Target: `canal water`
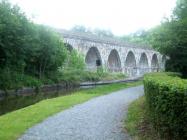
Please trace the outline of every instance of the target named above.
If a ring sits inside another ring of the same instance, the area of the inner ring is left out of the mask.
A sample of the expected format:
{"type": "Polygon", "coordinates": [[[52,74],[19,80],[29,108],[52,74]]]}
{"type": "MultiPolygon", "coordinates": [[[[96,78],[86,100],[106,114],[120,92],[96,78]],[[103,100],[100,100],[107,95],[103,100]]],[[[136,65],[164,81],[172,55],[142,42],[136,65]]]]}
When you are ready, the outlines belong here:
{"type": "Polygon", "coordinates": [[[15,110],[23,108],[36,103],[42,100],[47,99],[53,98],[66,95],[75,93],[75,91],[83,90],[89,88],[93,88],[96,86],[81,86],[79,87],[75,87],[61,90],[57,92],[43,93],[36,93],[28,95],[24,95],[14,96],[5,97],[4,99],[0,100],[0,115],[2,115],[15,110]]]}

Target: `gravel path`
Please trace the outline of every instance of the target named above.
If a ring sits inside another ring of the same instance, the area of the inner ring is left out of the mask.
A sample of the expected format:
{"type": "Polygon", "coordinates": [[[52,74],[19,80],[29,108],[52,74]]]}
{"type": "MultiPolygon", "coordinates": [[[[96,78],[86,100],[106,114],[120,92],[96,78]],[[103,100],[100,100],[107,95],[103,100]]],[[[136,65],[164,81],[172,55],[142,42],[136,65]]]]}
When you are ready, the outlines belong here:
{"type": "Polygon", "coordinates": [[[39,124],[33,127],[26,131],[26,133],[18,140],[129,140],[130,138],[127,133],[123,131],[123,121],[124,117],[127,113],[128,104],[143,94],[143,86],[134,87],[122,90],[106,95],[95,98],[88,101],[82,104],[74,106],[70,109],[61,112],[55,115],[50,117],[39,124]]]}

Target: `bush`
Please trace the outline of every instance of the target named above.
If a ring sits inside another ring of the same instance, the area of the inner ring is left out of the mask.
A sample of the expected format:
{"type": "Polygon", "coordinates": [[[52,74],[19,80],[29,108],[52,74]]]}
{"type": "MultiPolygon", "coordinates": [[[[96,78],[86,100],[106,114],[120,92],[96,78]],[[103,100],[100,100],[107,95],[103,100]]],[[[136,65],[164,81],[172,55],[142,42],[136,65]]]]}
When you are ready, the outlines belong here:
{"type": "Polygon", "coordinates": [[[81,80],[86,81],[91,81],[95,82],[101,80],[101,76],[100,78],[97,72],[85,71],[83,75],[83,79],[81,80]]]}
{"type": "Polygon", "coordinates": [[[166,72],[168,73],[164,73],[167,74],[168,76],[177,77],[182,77],[182,74],[181,73],[173,72],[166,72]]]}
{"type": "Polygon", "coordinates": [[[177,78],[175,74],[167,73],[151,73],[153,74],[149,74],[145,75],[144,80],[144,87],[146,99],[146,102],[148,106],[149,110],[150,118],[157,132],[163,137],[167,139],[187,139],[187,80],[184,80],[179,77],[178,76],[177,78]],[[169,75],[175,75],[175,77],[171,76],[169,75]]]}
{"type": "Polygon", "coordinates": [[[58,76],[59,75],[57,79],[57,82],[61,82],[72,83],[76,83],[80,82],[83,74],[83,71],[78,69],[68,68],[63,69],[59,70],[58,76]]]}
{"type": "Polygon", "coordinates": [[[0,89],[4,90],[5,91],[9,90],[10,89],[17,89],[25,87],[37,87],[37,88],[42,85],[42,82],[41,82],[37,79],[33,77],[27,75],[21,74],[20,73],[15,71],[12,71],[8,68],[4,68],[6,69],[0,69],[0,89]]]}

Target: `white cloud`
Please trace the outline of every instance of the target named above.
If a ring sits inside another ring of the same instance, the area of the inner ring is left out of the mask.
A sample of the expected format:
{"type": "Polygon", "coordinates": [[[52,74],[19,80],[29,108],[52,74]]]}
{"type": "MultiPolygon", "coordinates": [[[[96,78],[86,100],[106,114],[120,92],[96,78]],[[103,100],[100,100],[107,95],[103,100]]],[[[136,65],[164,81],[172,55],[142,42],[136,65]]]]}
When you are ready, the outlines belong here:
{"type": "Polygon", "coordinates": [[[100,28],[109,29],[115,34],[120,35],[130,33],[142,28],[147,29],[159,24],[163,17],[166,16],[168,17],[171,14],[171,10],[174,8],[176,0],[10,0],[13,4],[17,3],[26,14],[30,17],[34,16],[35,18],[33,19],[35,22],[52,26],[59,28],[64,28],[68,29],[74,26],[79,24],[84,25],[88,27],[95,28],[100,28]]]}

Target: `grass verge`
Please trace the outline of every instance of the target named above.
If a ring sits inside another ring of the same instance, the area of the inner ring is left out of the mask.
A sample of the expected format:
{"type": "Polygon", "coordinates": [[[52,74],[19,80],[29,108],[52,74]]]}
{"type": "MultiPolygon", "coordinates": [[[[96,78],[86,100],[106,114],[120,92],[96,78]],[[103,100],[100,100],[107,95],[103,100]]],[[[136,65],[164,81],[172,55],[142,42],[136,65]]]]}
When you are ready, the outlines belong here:
{"type": "Polygon", "coordinates": [[[128,133],[132,136],[133,140],[157,140],[161,139],[159,137],[152,126],[152,125],[149,120],[147,113],[147,110],[145,104],[145,96],[143,96],[138,99],[134,101],[129,105],[127,117],[125,120],[125,129],[127,129],[128,133]]]}
{"type": "Polygon", "coordinates": [[[4,115],[0,116],[0,140],[15,140],[29,128],[45,119],[46,118],[56,113],[71,107],[74,105],[79,104],[88,100],[94,97],[96,97],[102,95],[125,88],[136,86],[142,84],[141,80],[140,82],[124,83],[114,84],[102,86],[91,89],[84,90],[78,91],[73,94],[65,96],[63,96],[51,99],[44,100],[33,105],[15,111],[4,115]]]}

